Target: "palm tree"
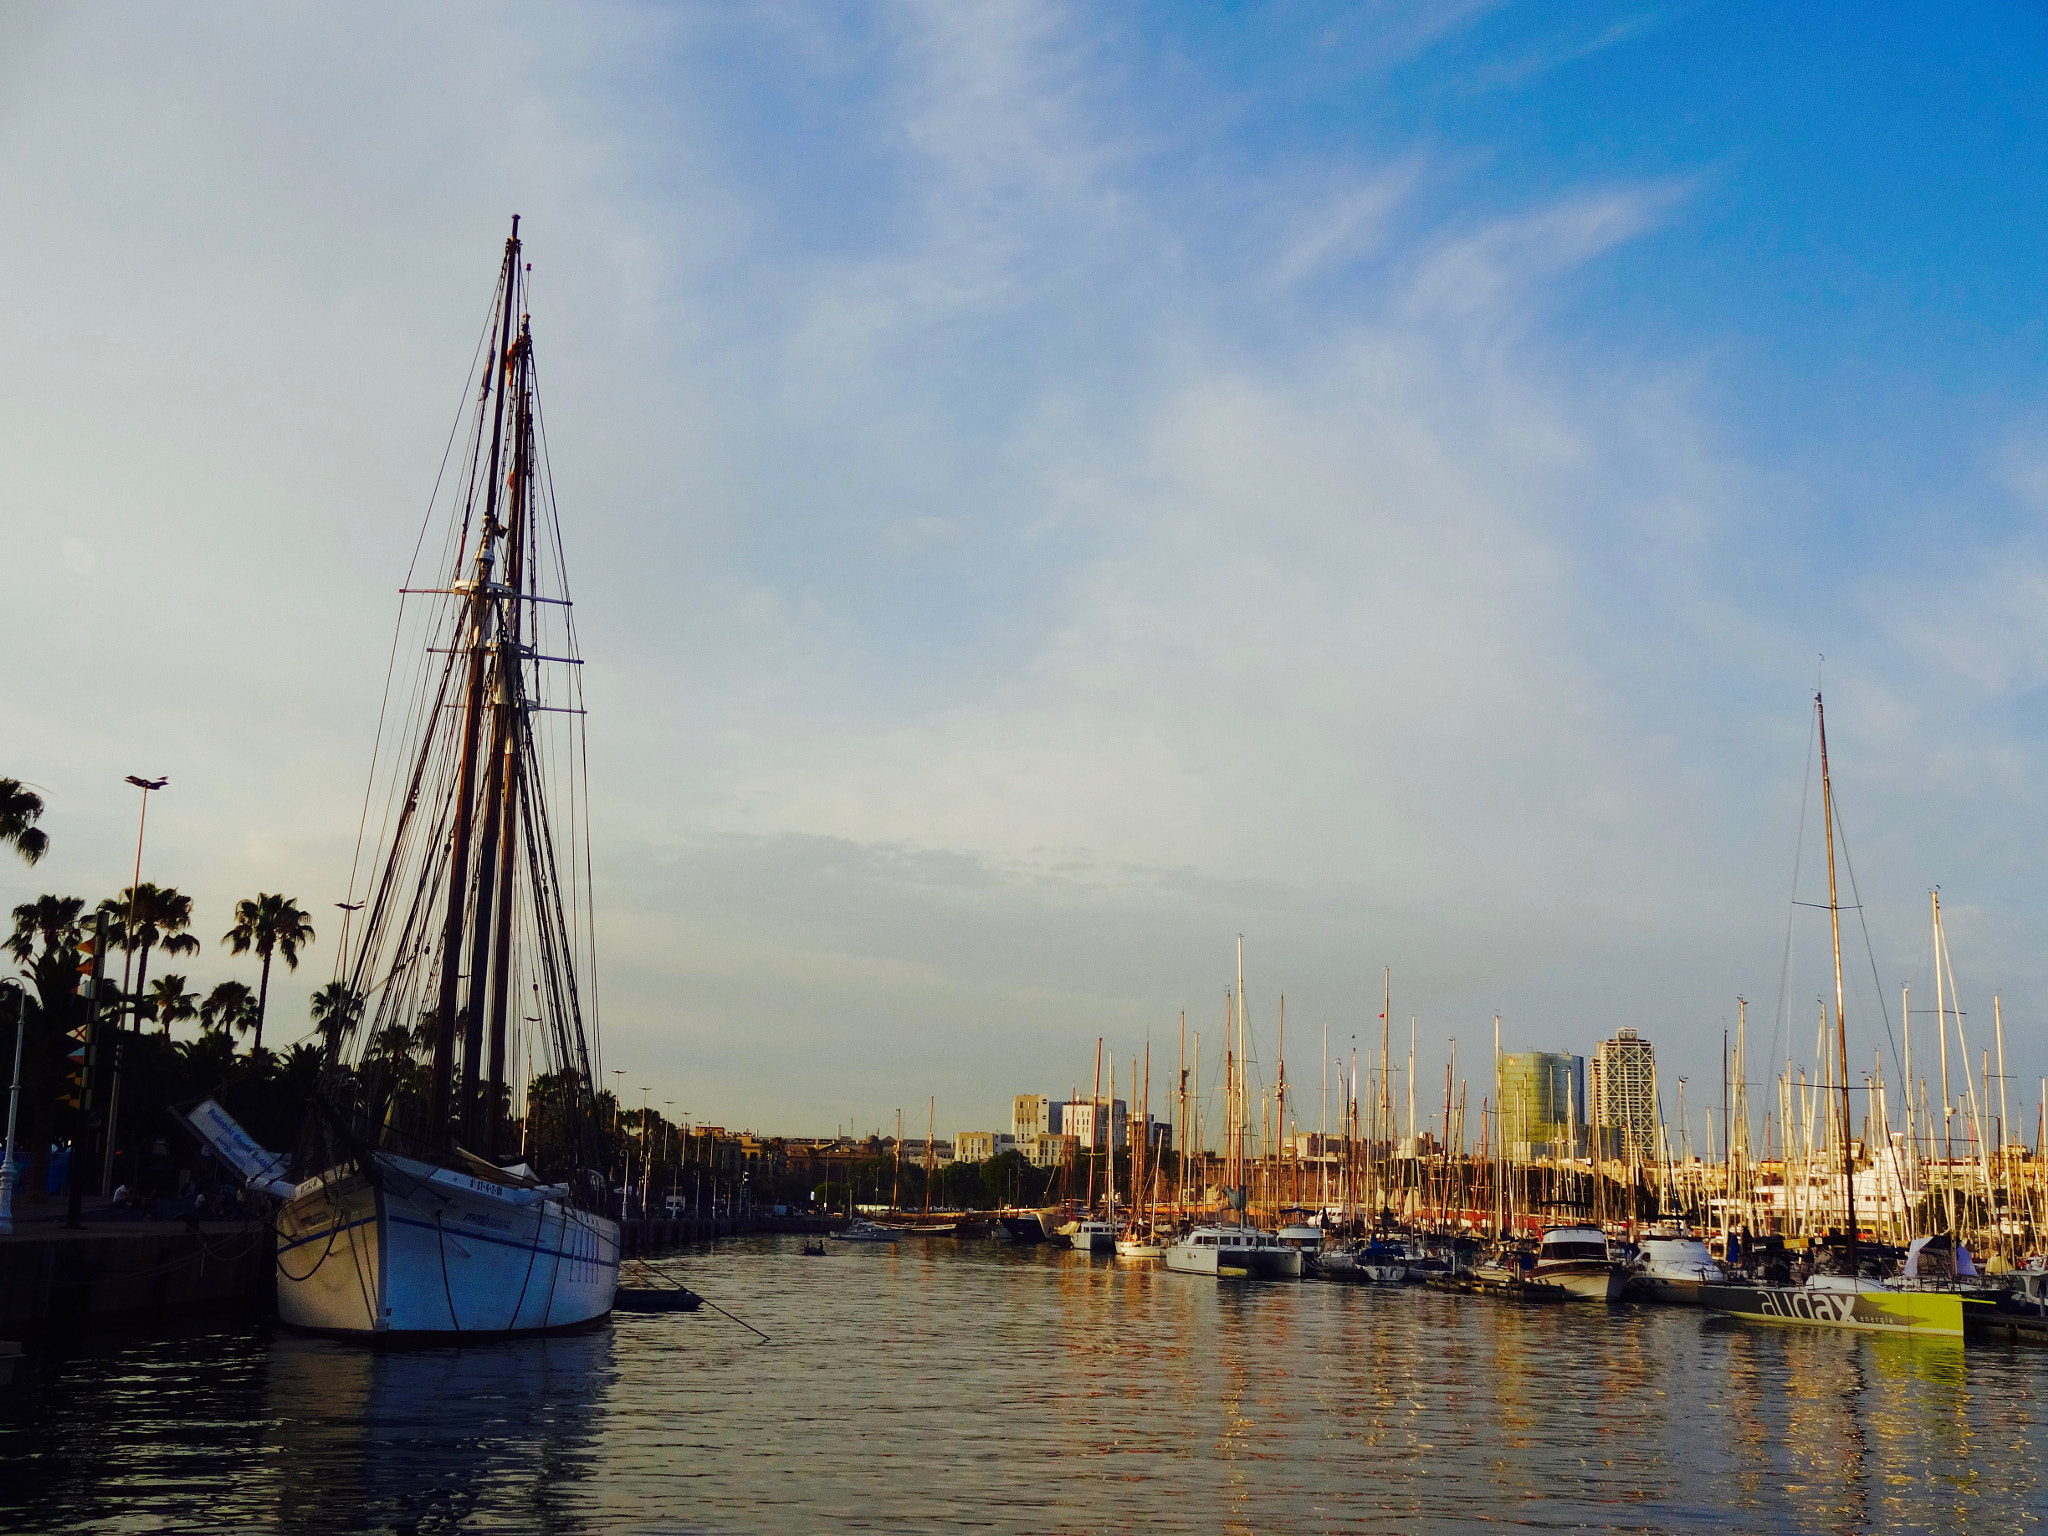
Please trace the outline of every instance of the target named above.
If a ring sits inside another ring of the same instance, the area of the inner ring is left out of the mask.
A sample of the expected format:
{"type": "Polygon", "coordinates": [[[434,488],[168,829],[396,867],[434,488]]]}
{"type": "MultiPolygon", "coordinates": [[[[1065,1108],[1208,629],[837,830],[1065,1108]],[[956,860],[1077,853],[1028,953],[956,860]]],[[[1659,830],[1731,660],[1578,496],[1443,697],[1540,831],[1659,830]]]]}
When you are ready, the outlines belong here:
{"type": "Polygon", "coordinates": [[[146,989],[147,969],[151,950],[158,947],[168,954],[195,954],[202,946],[197,937],[187,931],[191,925],[191,899],[173,888],[143,882],[101,902],[97,910],[107,915],[107,941],[126,950],[141,950],[131,1002],[137,1007],[140,1028],[140,1001],[146,989]]]}
{"type": "Polygon", "coordinates": [[[256,998],[244,982],[230,980],[219,983],[210,991],[199,1010],[203,1029],[225,1033],[234,1030],[245,1031],[252,1026],[256,998]]]}
{"type": "Polygon", "coordinates": [[[316,991],[310,1001],[311,1016],[324,1041],[330,1044],[346,1033],[360,1014],[364,998],[338,979],[316,991]]]}
{"type": "Polygon", "coordinates": [[[42,799],[13,778],[0,777],[0,844],[11,844],[22,859],[31,865],[39,861],[48,848],[47,834],[33,827],[45,808],[42,799]]]}
{"type": "Polygon", "coordinates": [[[36,940],[40,938],[44,952],[75,947],[83,937],[81,920],[85,900],[75,897],[64,897],[45,894],[33,902],[19,905],[12,910],[14,932],[5,942],[6,951],[17,963],[28,964],[34,953],[36,940]]]}
{"type": "Polygon", "coordinates": [[[186,991],[186,977],[179,975],[167,974],[158,978],[139,1005],[139,1010],[162,1023],[164,1036],[169,1037],[172,1023],[189,1020],[198,1016],[200,995],[186,991]]]}
{"type": "Polygon", "coordinates": [[[236,908],[236,924],[223,937],[237,955],[254,948],[263,964],[257,999],[253,1051],[260,1051],[264,1018],[267,1007],[267,990],[273,954],[282,954],[289,968],[296,970],[299,945],[311,943],[316,936],[306,913],[297,907],[295,898],[258,892],[257,898],[240,900],[236,908]]]}

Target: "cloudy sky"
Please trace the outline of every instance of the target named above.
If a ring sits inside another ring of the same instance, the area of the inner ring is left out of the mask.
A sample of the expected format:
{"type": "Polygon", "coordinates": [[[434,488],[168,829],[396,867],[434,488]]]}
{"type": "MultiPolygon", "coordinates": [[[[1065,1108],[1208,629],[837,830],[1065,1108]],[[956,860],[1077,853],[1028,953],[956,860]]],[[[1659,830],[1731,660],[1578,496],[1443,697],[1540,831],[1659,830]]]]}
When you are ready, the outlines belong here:
{"type": "MultiPolygon", "coordinates": [[[[1657,1042],[1664,1076],[1717,1081],[1720,1032],[1750,999],[1753,1058],[1812,1055],[1826,916],[1791,904],[1821,654],[1836,778],[1872,953],[1852,923],[1851,1056],[1892,1053],[1902,982],[1931,1000],[1925,893],[1941,885],[1974,1055],[2003,993],[2015,1119],[2048,1065],[2043,684],[2048,682],[2048,391],[2041,380],[2048,22],[2017,3],[1929,13],[1735,6],[942,4],[866,6],[9,6],[0,56],[0,463],[6,569],[3,772],[42,791],[54,850],[38,869],[0,861],[0,901],[127,884],[138,772],[172,778],[152,809],[144,876],[192,892],[210,939],[238,896],[282,888],[318,912],[343,895],[399,585],[468,371],[510,213],[520,212],[591,705],[606,1064],[695,1120],[806,1134],[937,1111],[942,1131],[1006,1123],[1010,1094],[1086,1086],[1097,1036],[1126,1063],[1149,1037],[1169,1074],[1182,1011],[1213,1049],[1240,934],[1265,1075],[1285,994],[1289,1069],[1311,1122],[1323,1040],[1377,1039],[1383,965],[1401,1029],[1417,1017],[1425,1114],[1453,1036],[1477,1106],[1496,1009],[1509,1047],[1577,1049],[1630,1024],[1657,1042]]],[[[288,1039],[333,960],[330,929],[275,1001],[288,1039]]],[[[199,985],[250,969],[213,945],[187,967],[199,985]]],[[[1798,899],[1824,901],[1811,808],[1798,899]]]]}

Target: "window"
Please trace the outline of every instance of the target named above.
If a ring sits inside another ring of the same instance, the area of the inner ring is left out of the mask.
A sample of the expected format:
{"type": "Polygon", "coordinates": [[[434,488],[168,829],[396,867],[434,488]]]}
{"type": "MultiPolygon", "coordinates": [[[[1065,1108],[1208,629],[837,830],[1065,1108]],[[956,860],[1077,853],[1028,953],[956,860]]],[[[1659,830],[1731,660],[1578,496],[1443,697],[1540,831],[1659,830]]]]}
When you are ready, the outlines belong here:
{"type": "Polygon", "coordinates": [[[1548,1242],[1543,1245],[1541,1256],[1543,1260],[1607,1260],[1608,1254],[1605,1242],[1548,1242]]]}

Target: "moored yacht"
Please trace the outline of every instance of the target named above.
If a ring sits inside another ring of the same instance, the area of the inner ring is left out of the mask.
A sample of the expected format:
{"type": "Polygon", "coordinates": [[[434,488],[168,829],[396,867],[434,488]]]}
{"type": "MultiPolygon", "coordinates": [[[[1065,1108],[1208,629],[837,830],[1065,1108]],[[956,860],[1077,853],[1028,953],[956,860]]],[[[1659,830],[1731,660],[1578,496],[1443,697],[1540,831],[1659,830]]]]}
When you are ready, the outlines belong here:
{"type": "Polygon", "coordinates": [[[1285,1245],[1276,1236],[1245,1226],[1199,1226],[1164,1249],[1165,1266],[1174,1272],[1212,1275],[1243,1275],[1270,1278],[1300,1278],[1303,1272],[1302,1250],[1285,1245]]]}
{"type": "Polygon", "coordinates": [[[1854,1330],[1905,1333],[1912,1336],[1963,1337],[1965,1304],[1956,1292],[1899,1291],[1868,1277],[1817,1275],[1804,1284],[1703,1283],[1698,1292],[1700,1303],[1709,1310],[1757,1322],[1806,1324],[1854,1330]]]}
{"type": "Polygon", "coordinates": [[[1110,1254],[1115,1252],[1120,1225],[1111,1221],[1089,1218],[1077,1223],[1071,1235],[1071,1244],[1076,1250],[1093,1254],[1110,1254]]]}
{"type": "Polygon", "coordinates": [[[879,1225],[865,1217],[857,1217],[845,1227],[829,1235],[835,1240],[849,1242],[874,1242],[895,1243],[902,1234],[900,1230],[879,1225]]]}
{"type": "Polygon", "coordinates": [[[1301,1255],[1302,1268],[1305,1275],[1317,1272],[1323,1245],[1324,1232],[1318,1227],[1297,1224],[1279,1229],[1275,1235],[1282,1245],[1297,1250],[1301,1255]]]}
{"type": "Polygon", "coordinates": [[[1640,1255],[1627,1274],[1628,1291],[1646,1299],[1686,1305],[1699,1305],[1701,1284],[1726,1282],[1728,1273],[1702,1240],[1685,1232],[1649,1234],[1640,1240],[1640,1255]]]}
{"type": "Polygon", "coordinates": [[[1571,1300],[1615,1301],[1621,1298],[1628,1278],[1624,1266],[1612,1258],[1606,1238],[1598,1228],[1589,1226],[1554,1227],[1544,1233],[1529,1279],[1539,1282],[1562,1286],[1571,1300]]]}

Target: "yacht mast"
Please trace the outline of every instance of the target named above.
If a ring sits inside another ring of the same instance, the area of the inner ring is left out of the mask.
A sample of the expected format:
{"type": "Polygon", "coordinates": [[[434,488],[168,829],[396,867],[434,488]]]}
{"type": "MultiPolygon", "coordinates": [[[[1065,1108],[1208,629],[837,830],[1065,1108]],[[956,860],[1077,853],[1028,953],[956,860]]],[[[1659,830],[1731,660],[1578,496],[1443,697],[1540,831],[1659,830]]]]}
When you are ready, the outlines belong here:
{"type": "Polygon", "coordinates": [[[489,590],[499,527],[496,516],[502,453],[506,395],[513,367],[511,334],[520,248],[515,215],[500,281],[499,342],[489,377],[497,378],[484,517],[479,532],[466,616],[467,675],[464,695],[460,765],[435,1016],[427,1136],[443,1146],[451,1139],[451,1099],[454,1083],[458,989],[461,973],[467,886],[471,865],[480,727],[482,722],[485,649],[493,607],[489,590]]]}
{"type": "Polygon", "coordinates": [[[1245,1102],[1246,1070],[1245,1058],[1246,1018],[1243,966],[1243,937],[1240,933],[1237,938],[1236,1034],[1234,1116],[1231,1127],[1231,1154],[1234,1173],[1232,1184],[1241,1225],[1245,1214],[1246,1200],[1244,1191],[1243,1142],[1247,1117],[1245,1102]]]}
{"type": "Polygon", "coordinates": [[[1857,1231],[1854,1191],[1854,1161],[1846,1049],[1845,992],[1842,967],[1831,780],[1825,731],[1824,704],[1817,690],[1815,700],[1823,789],[1836,1024],[1846,1204],[1848,1273],[1853,1276],[1858,1272],[1857,1231]]]}

